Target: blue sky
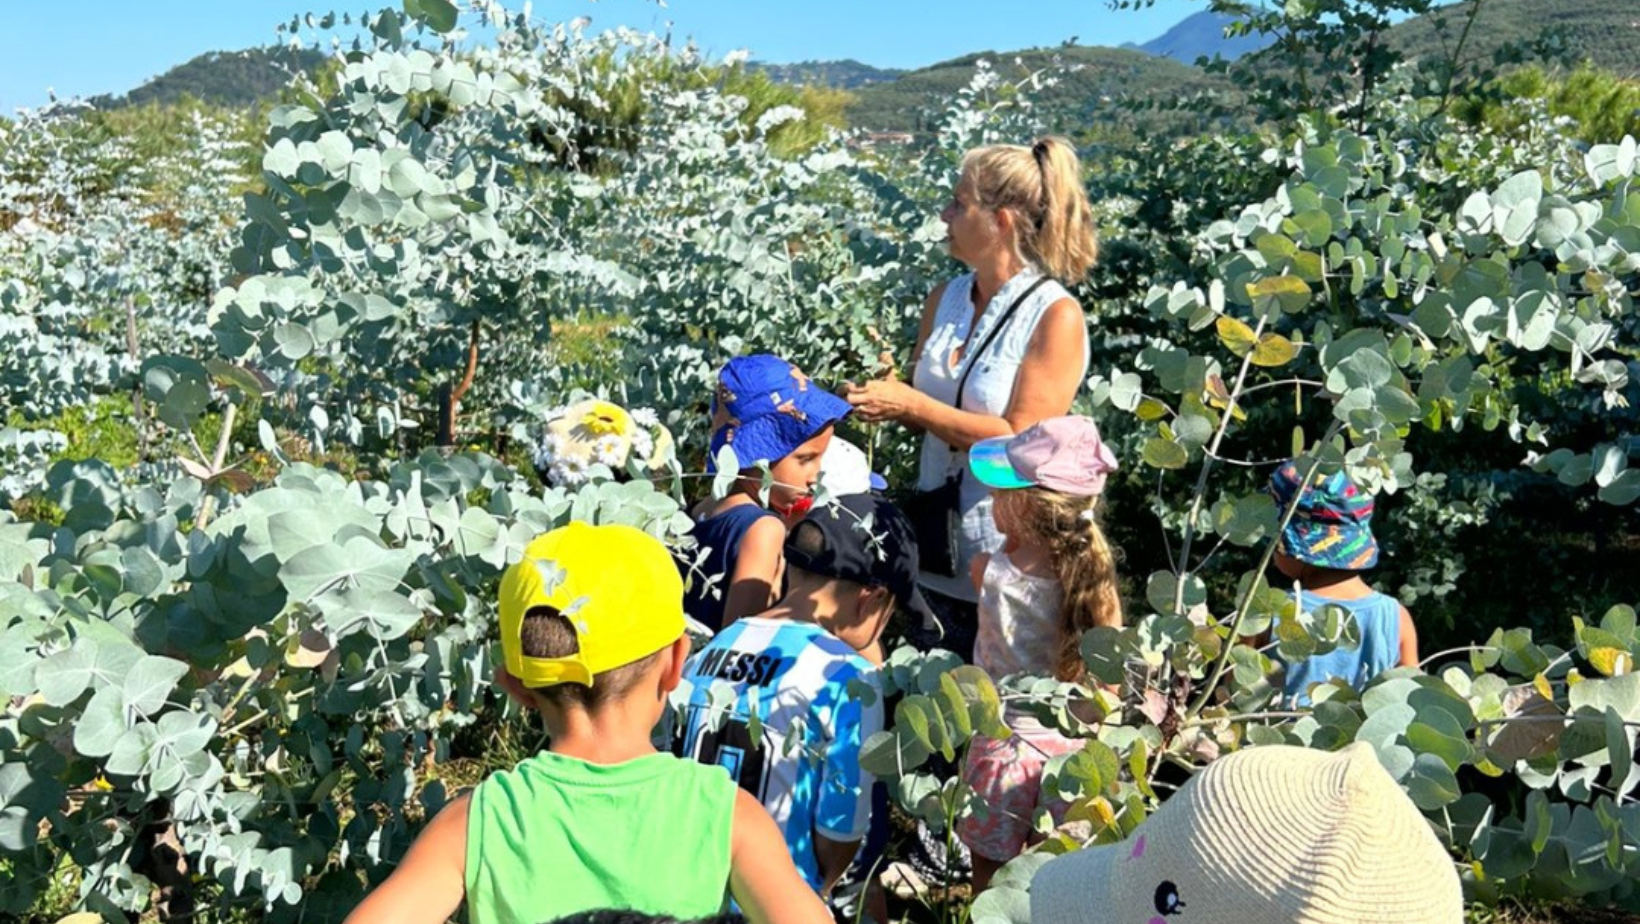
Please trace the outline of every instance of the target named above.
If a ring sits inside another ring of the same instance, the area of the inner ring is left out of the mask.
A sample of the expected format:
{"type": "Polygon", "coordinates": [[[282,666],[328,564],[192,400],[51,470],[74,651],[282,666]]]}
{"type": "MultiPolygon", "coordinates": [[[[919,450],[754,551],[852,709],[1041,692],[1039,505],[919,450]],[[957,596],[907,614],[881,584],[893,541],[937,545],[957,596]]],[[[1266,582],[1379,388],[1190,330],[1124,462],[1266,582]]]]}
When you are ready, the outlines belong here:
{"type": "MultiPolygon", "coordinates": [[[[1076,35],[1084,45],[1148,41],[1204,5],[1194,0],[1160,0],[1146,11],[1112,11],[1103,0],[814,0],[670,0],[665,8],[650,0],[534,0],[535,16],[556,20],[588,15],[598,27],[628,26],[657,32],[671,24],[674,35],[692,37],[715,55],[746,47],[760,60],[780,62],[850,58],[883,67],[917,67],[980,49],[1008,50],[1059,43],[1076,35]]],[[[123,92],[205,51],[238,49],[274,41],[276,25],[294,14],[381,7],[390,0],[113,0],[59,0],[55,3],[8,2],[0,32],[0,112],[44,104],[50,87],[61,97],[123,92]]],[[[520,9],[524,0],[507,0],[510,7],[520,9]]]]}

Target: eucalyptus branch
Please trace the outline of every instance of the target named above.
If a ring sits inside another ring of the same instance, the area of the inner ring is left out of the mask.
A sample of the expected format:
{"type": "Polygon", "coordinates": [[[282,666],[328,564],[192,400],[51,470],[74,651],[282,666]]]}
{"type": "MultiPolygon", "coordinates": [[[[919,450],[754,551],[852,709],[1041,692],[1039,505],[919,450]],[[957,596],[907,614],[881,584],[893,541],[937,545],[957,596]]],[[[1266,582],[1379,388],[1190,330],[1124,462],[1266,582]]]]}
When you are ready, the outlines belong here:
{"type": "Polygon", "coordinates": [[[1446,649],[1435,653],[1421,660],[1417,665],[1420,670],[1424,669],[1426,665],[1444,657],[1461,653],[1495,651],[1500,650],[1498,646],[1480,645],[1470,645],[1446,649]]]}
{"type": "Polygon", "coordinates": [[[187,438],[189,443],[201,465],[209,468],[210,464],[210,455],[208,455],[198,441],[196,436],[192,431],[188,431],[187,438]]]}
{"type": "Polygon", "coordinates": [[[1245,387],[1240,394],[1244,397],[1268,389],[1287,386],[1311,387],[1325,390],[1325,383],[1319,381],[1294,377],[1296,378],[1291,378],[1259,383],[1245,387]]]}
{"type": "Polygon", "coordinates": [[[259,709],[253,715],[220,733],[223,738],[230,740],[237,734],[269,716],[267,710],[259,709]]]}
{"type": "Polygon", "coordinates": [[[1181,723],[1181,728],[1201,727],[1221,723],[1229,723],[1255,721],[1262,721],[1268,719],[1296,719],[1311,716],[1312,712],[1297,710],[1274,710],[1222,716],[1192,718],[1181,723]]]}
{"type": "MultiPolygon", "coordinates": [[[[220,432],[214,454],[206,461],[212,475],[222,470],[231,441],[232,430],[236,421],[238,405],[230,402],[227,406],[222,419],[220,432]]],[[[196,519],[196,529],[203,529],[210,523],[215,511],[215,495],[208,494],[202,499],[196,519]]],[[[199,447],[196,439],[194,445],[197,452],[199,447]]],[[[190,431],[189,437],[193,441],[193,435],[190,431]]]]}
{"type": "Polygon", "coordinates": [[[1444,115],[1451,101],[1453,89],[1456,83],[1459,68],[1462,62],[1463,51],[1483,5],[1483,0],[1471,0],[1468,15],[1458,41],[1447,62],[1447,72],[1439,102],[1434,113],[1444,115]]]}
{"type": "Polygon", "coordinates": [[[1204,450],[1204,454],[1216,461],[1228,465],[1250,468],[1255,468],[1277,464],[1286,461],[1286,457],[1270,459],[1241,460],[1219,455],[1209,450],[1204,450]]]}
{"type": "MultiPolygon", "coordinates": [[[[1220,446],[1234,417],[1227,409],[1207,450],[1197,480],[1190,510],[1187,517],[1179,560],[1176,564],[1175,612],[1184,612],[1185,577],[1190,565],[1190,552],[1196,529],[1196,522],[1205,499],[1208,478],[1220,446]]],[[[1227,402],[1229,409],[1236,406],[1253,363],[1254,349],[1249,349],[1244,357],[1234,385],[1229,393],[1227,402]]],[[[1257,342],[1267,322],[1267,317],[1261,316],[1253,331],[1253,342],[1257,342]]]]}
{"type": "Polygon", "coordinates": [[[1372,55],[1376,50],[1380,32],[1376,27],[1369,33],[1366,52],[1362,57],[1361,74],[1361,88],[1357,114],[1356,131],[1360,133],[1365,131],[1365,127],[1370,91],[1373,85],[1372,55]]]}
{"type": "MultiPolygon", "coordinates": [[[[149,461],[149,440],[147,414],[143,397],[143,385],[140,376],[133,386],[133,406],[138,442],[138,458],[143,461],[149,461]]],[[[135,303],[133,298],[127,296],[125,300],[127,349],[134,368],[140,365],[140,354],[135,303]]]]}
{"type": "MultiPolygon", "coordinates": [[[[1171,538],[1162,519],[1158,513],[1157,523],[1162,540],[1163,547],[1168,560],[1169,570],[1175,572],[1179,571],[1179,561],[1174,558],[1173,550],[1171,544],[1171,538]]],[[[1165,472],[1158,468],[1156,478],[1157,482],[1156,491],[1158,498],[1162,490],[1165,472]]]]}
{"type": "MultiPolygon", "coordinates": [[[[1476,727],[1477,732],[1482,732],[1490,727],[1517,724],[1532,724],[1555,723],[1565,725],[1606,721],[1604,714],[1558,714],[1554,715],[1519,715],[1488,719],[1478,721],[1476,727]]],[[[1640,728],[1640,720],[1619,720],[1620,726],[1628,728],[1640,728]]]]}
{"type": "Polygon", "coordinates": [[[1199,566],[1198,570],[1206,570],[1209,564],[1223,548],[1228,543],[1228,537],[1221,535],[1214,545],[1203,558],[1199,566]]]}
{"type": "MultiPolygon", "coordinates": [[[[1249,583],[1233,615],[1226,643],[1214,663],[1200,690],[1186,710],[1186,717],[1196,717],[1208,701],[1220,680],[1234,650],[1240,627],[1245,619],[1253,595],[1260,582],[1255,579],[1249,583]]],[[[1262,557],[1256,573],[1263,574],[1269,567],[1280,539],[1280,534],[1290,522],[1298,508],[1299,495],[1295,493],[1262,557]]],[[[1315,458],[1300,483],[1307,485],[1320,466],[1320,458],[1315,458]]],[[[1342,423],[1335,421],[1320,441],[1324,443],[1335,437],[1342,427],[1342,423]]]]}

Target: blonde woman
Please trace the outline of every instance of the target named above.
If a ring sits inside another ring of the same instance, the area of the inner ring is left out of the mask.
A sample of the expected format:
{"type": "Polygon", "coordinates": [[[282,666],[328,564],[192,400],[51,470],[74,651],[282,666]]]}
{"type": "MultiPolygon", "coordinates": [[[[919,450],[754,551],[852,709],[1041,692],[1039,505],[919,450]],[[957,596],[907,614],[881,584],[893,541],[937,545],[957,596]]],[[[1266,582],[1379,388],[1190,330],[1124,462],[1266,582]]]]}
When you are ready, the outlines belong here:
{"type": "Polygon", "coordinates": [[[886,378],[848,387],[845,394],[862,421],[894,421],[924,433],[918,489],[946,499],[954,520],[949,532],[933,525],[927,507],[916,511],[923,561],[945,565],[937,569],[925,568],[920,582],[943,632],[938,644],[971,660],[978,600],[967,574],[974,557],[996,551],[1003,541],[993,524],[988,490],[968,473],[967,451],[977,441],[1017,433],[1046,418],[1065,414],[1088,369],[1089,350],[1083,309],[1066,288],[1085,277],[1096,257],[1096,237],[1078,158],[1068,140],[1046,137],[1029,146],[993,145],[968,151],[950,201],[940,215],[948,230],[948,251],[971,271],[936,287],[927,297],[913,354],[911,383],[886,378]]]}

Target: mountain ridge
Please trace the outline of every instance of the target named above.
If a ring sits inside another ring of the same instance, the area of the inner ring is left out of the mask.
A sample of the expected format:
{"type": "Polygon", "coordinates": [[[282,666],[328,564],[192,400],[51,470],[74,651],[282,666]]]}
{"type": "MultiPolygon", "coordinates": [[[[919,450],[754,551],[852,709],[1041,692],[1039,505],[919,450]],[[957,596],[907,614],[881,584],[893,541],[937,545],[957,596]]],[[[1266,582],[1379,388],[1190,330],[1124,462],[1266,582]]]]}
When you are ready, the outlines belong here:
{"type": "Polygon", "coordinates": [[[204,53],[170,69],[122,95],[107,94],[91,98],[89,102],[100,109],[140,106],[153,102],[164,104],[175,103],[186,97],[228,107],[249,107],[274,96],[299,72],[312,74],[329,59],[329,55],[314,49],[266,46],[234,51],[217,51],[204,53]]]}
{"type": "Polygon", "coordinates": [[[1224,33],[1235,21],[1235,17],[1210,11],[1201,11],[1187,17],[1156,38],[1144,43],[1123,46],[1179,61],[1186,64],[1194,64],[1198,59],[1220,57],[1231,60],[1262,50],[1275,42],[1272,36],[1257,34],[1228,36],[1224,33]]]}
{"type": "MultiPolygon", "coordinates": [[[[966,85],[974,62],[984,58],[1007,68],[1017,58],[1039,68],[1058,58],[1082,69],[1061,76],[1061,87],[1046,92],[1047,104],[1075,116],[1085,114],[1112,98],[1147,99],[1160,103],[1199,91],[1225,91],[1227,84],[1193,66],[1197,57],[1240,57],[1269,42],[1264,36],[1224,37],[1227,18],[1204,10],[1187,17],[1147,43],[1119,48],[1071,45],[1018,51],[978,51],[911,70],[880,68],[854,60],[751,64],[779,82],[825,85],[855,94],[849,117],[860,127],[881,130],[915,130],[919,111],[966,85]]],[[[1488,0],[1470,32],[1461,58],[1485,63],[1505,43],[1537,40],[1558,30],[1565,35],[1568,60],[1583,60],[1627,78],[1640,78],[1640,16],[1615,10],[1609,0],[1488,0]]],[[[228,106],[252,106],[276,94],[297,71],[314,72],[329,56],[316,50],[267,47],[234,52],[212,52],[192,58],[124,94],[95,97],[92,102],[102,108],[173,102],[189,96],[228,106]]],[[[1393,26],[1387,38],[1411,58],[1452,53],[1463,28],[1468,4],[1456,1],[1433,12],[1393,26]]]]}

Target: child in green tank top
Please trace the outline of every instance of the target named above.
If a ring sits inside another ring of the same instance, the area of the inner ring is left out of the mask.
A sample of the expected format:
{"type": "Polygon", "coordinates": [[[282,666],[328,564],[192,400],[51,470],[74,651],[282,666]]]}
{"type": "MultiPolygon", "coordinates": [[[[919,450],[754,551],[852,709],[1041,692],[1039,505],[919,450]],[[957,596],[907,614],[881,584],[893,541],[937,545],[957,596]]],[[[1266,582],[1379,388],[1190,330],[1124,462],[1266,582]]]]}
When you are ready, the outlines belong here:
{"type": "Polygon", "coordinates": [[[684,919],[716,915],[731,894],[752,923],[830,924],[831,916],[798,875],[775,824],[760,804],[718,769],[656,752],[649,738],[679,680],[690,645],[684,633],[681,578],[665,546],[635,528],[574,523],[537,538],[503,577],[499,610],[504,665],[496,670],[498,685],[520,704],[542,712],[552,742],[549,750],[492,776],[442,810],[415,841],[399,868],[352,913],[347,924],[440,924],[466,902],[471,924],[535,924],[594,909],[613,908],[684,919]]]}

